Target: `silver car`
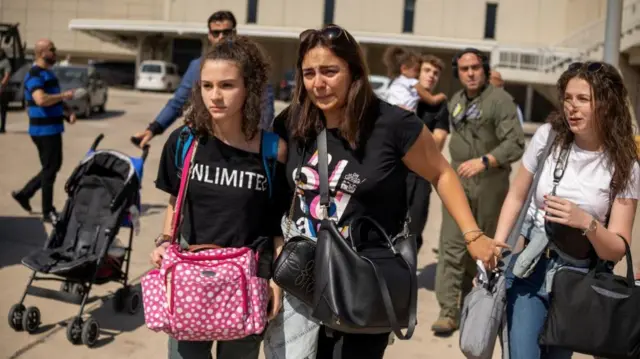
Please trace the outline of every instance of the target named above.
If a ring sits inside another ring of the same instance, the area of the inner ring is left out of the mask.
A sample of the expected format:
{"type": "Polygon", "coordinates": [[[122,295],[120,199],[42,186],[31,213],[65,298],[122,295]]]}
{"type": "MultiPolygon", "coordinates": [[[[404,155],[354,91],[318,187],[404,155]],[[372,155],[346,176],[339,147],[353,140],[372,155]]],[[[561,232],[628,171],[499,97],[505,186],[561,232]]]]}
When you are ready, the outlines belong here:
{"type": "Polygon", "coordinates": [[[93,66],[85,65],[70,65],[68,66],[55,66],[52,69],[58,79],[61,92],[74,89],[84,89],[86,94],[79,98],[75,98],[71,100],[64,101],[80,118],[89,118],[96,109],[99,112],[105,112],[105,109],[108,96],[108,88],[93,66]]]}

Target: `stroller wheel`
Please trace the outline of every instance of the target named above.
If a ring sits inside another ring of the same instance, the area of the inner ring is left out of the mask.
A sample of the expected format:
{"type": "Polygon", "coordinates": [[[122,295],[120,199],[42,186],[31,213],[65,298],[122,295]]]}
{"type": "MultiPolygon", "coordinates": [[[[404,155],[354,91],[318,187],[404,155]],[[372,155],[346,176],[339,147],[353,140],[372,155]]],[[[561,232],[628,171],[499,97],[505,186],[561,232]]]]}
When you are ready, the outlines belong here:
{"type": "Polygon", "coordinates": [[[65,281],[66,282],[61,283],[60,290],[62,292],[68,293],[71,292],[71,291],[73,284],[65,281]]]}
{"type": "Polygon", "coordinates": [[[12,329],[16,331],[20,331],[23,329],[22,324],[22,318],[25,313],[25,309],[24,305],[20,304],[14,304],[10,309],[8,316],[8,321],[9,325],[12,329]]]}
{"type": "Polygon", "coordinates": [[[126,306],[127,304],[127,310],[129,314],[134,315],[138,312],[141,306],[142,300],[140,292],[136,290],[130,289],[128,294],[127,297],[126,306]]]}
{"type": "Polygon", "coordinates": [[[118,312],[122,312],[125,308],[125,302],[127,290],[126,288],[119,288],[115,293],[112,299],[112,303],[114,311],[120,313],[118,312]]]}
{"type": "Polygon", "coordinates": [[[41,323],[41,317],[40,312],[38,308],[34,306],[27,308],[27,309],[22,318],[22,326],[24,330],[31,334],[37,331],[38,328],[41,323]]]}
{"type": "Polygon", "coordinates": [[[85,288],[82,284],[78,283],[74,283],[76,284],[72,284],[70,288],[70,291],[80,297],[83,297],[85,293],[85,288]]]}
{"type": "Polygon", "coordinates": [[[77,344],[81,341],[81,337],[83,328],[83,320],[79,317],[77,317],[68,322],[66,332],[67,337],[68,341],[73,344],[77,344]]]}
{"type": "Polygon", "coordinates": [[[93,318],[89,318],[82,327],[81,337],[82,343],[88,347],[92,347],[96,344],[99,334],[99,326],[97,321],[93,318]]]}

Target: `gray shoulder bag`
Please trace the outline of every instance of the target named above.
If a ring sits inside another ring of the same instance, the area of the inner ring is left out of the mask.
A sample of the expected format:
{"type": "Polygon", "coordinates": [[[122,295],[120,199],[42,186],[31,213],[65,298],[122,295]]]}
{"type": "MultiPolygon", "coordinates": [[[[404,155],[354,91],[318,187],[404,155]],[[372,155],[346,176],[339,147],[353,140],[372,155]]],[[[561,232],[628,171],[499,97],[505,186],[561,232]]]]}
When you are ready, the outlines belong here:
{"type": "MultiPolygon", "coordinates": [[[[503,319],[506,308],[506,286],[504,274],[505,268],[511,259],[512,250],[503,250],[503,261],[495,272],[487,273],[482,265],[479,265],[479,274],[477,284],[466,297],[464,301],[461,315],[460,336],[460,348],[467,359],[491,359],[499,330],[504,324],[503,319]]],[[[537,169],[523,206],[506,242],[510,248],[515,248],[532,198],[536,190],[545,161],[552,149],[552,145],[556,137],[556,133],[551,129],[544,151],[539,157],[537,169]]],[[[509,352],[503,346],[503,351],[509,352]]]]}

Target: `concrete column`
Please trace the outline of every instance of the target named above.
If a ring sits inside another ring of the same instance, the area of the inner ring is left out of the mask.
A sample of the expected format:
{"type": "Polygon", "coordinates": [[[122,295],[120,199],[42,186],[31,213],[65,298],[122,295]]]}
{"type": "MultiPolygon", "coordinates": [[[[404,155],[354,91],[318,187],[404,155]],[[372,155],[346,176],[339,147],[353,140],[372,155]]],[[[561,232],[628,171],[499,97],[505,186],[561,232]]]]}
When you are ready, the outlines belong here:
{"type": "Polygon", "coordinates": [[[531,122],[532,120],[532,111],[534,95],[534,90],[532,85],[528,84],[527,86],[526,84],[525,106],[524,113],[524,121],[527,122],[531,122]]]}
{"type": "Polygon", "coordinates": [[[139,71],[141,63],[144,59],[144,53],[143,55],[144,47],[144,43],[146,39],[146,35],[137,35],[136,38],[137,43],[136,46],[136,51],[135,72],[135,77],[136,83],[139,73],[139,71]]]}
{"type": "Polygon", "coordinates": [[[607,0],[607,10],[605,26],[605,39],[603,55],[603,61],[608,63],[616,67],[619,67],[621,29],[621,25],[623,5],[623,0],[607,0]]]}

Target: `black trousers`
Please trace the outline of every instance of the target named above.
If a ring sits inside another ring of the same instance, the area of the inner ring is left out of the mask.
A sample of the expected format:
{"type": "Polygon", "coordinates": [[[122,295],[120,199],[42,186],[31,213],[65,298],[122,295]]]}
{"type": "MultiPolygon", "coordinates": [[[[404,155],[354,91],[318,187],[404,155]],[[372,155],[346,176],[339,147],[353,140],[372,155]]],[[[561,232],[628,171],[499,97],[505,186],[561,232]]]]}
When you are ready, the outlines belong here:
{"type": "Polygon", "coordinates": [[[383,334],[354,334],[342,333],[333,331],[331,337],[327,336],[325,327],[321,326],[319,332],[316,359],[382,359],[389,341],[389,333],[383,334]]]}
{"type": "Polygon", "coordinates": [[[0,92],[0,131],[4,132],[6,128],[6,122],[9,99],[5,88],[5,91],[0,92]]]}
{"type": "Polygon", "coordinates": [[[18,194],[30,199],[38,190],[42,188],[42,207],[43,215],[53,210],[53,190],[55,181],[57,174],[61,167],[62,161],[62,134],[57,134],[48,136],[32,136],[31,138],[37,148],[41,165],[41,171],[30,180],[18,194]]]}
{"type": "Polygon", "coordinates": [[[409,203],[409,213],[411,217],[411,221],[409,225],[410,232],[416,235],[417,246],[419,252],[423,244],[423,240],[422,233],[427,220],[432,186],[429,182],[413,172],[409,172],[407,179],[407,196],[409,203]]]}

